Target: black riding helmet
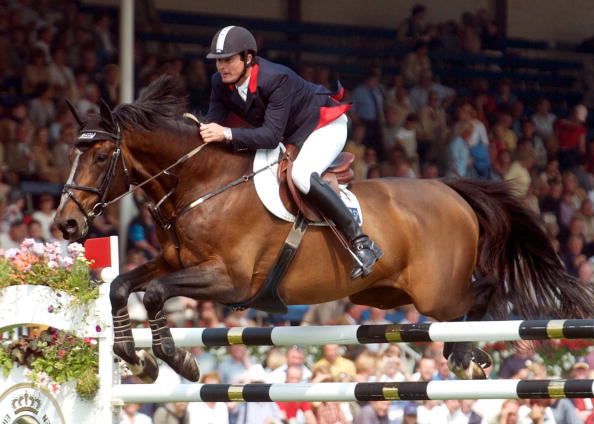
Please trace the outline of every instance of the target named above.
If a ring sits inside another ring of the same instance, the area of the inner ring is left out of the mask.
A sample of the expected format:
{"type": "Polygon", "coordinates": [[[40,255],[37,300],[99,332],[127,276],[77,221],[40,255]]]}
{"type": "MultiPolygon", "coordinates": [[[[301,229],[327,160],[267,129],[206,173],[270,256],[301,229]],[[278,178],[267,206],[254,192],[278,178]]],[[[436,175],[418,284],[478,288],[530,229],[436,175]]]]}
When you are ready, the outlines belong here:
{"type": "Polygon", "coordinates": [[[248,52],[254,55],[257,53],[257,46],[256,41],[252,34],[245,28],[238,26],[228,26],[217,31],[211,43],[210,53],[206,57],[209,59],[220,59],[230,57],[236,54],[248,52]]]}

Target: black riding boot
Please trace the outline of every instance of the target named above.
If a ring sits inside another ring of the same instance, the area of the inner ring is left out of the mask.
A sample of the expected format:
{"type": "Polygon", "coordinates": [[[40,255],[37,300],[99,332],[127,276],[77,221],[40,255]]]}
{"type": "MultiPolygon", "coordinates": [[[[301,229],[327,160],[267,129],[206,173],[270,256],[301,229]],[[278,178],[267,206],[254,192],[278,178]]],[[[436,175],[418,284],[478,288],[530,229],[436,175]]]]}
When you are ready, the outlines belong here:
{"type": "Polygon", "coordinates": [[[332,220],[338,228],[350,242],[352,249],[358,260],[355,264],[351,276],[352,279],[366,276],[371,273],[371,268],[373,264],[383,256],[383,252],[367,235],[362,232],[361,228],[355,220],[353,216],[340,198],[330,186],[324,182],[318,174],[315,173],[310,176],[310,190],[306,197],[314,206],[318,208],[323,215],[332,220]]]}

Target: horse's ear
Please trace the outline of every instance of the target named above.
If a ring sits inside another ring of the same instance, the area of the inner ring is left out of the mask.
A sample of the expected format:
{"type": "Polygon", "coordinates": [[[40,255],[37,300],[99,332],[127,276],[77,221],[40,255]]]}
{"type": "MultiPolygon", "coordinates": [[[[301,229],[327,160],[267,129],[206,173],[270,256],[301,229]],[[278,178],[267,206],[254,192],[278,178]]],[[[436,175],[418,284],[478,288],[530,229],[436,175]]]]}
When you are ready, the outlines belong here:
{"type": "Polygon", "coordinates": [[[81,128],[83,126],[83,122],[78,113],[74,105],[67,99],[66,98],[66,102],[69,108],[75,119],[81,128]]]}
{"type": "Polygon", "coordinates": [[[101,98],[100,103],[100,114],[103,120],[108,123],[112,129],[117,127],[116,126],[115,121],[110,107],[109,106],[103,98],[101,98]]]}

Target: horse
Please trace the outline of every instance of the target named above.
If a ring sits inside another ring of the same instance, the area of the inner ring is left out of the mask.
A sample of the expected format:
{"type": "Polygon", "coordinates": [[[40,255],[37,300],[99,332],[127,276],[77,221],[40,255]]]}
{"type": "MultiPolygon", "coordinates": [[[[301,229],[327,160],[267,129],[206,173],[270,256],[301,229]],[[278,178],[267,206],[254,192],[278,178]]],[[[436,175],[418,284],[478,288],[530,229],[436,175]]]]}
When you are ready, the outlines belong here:
{"type": "MultiPolygon", "coordinates": [[[[158,372],[153,355],[135,349],[127,307],[128,296],[142,290],[153,338],[152,352],[188,380],[198,381],[199,367],[189,352],[176,347],[162,309],[166,300],[175,296],[232,304],[253,298],[265,281],[291,224],[275,217],[261,204],[251,179],[243,177],[251,172],[255,152],[235,152],[227,143],[202,143],[196,123],[182,116],[186,110],[186,95],[177,80],[164,76],[150,84],[137,101],[110,109],[103,101],[99,113],[80,117],[75,109],[71,109],[82,130],[72,149],[72,168],[54,220],[69,241],[84,238],[92,220],[110,203],[131,192],[128,187],[141,184],[153,207],[161,253],[143,266],[118,276],[111,284],[110,295],[114,327],[114,353],[128,363],[131,370],[147,383],[155,380],[158,372]],[[220,190],[232,180],[240,183],[220,190]]],[[[364,217],[363,228],[386,253],[366,278],[351,280],[352,257],[330,230],[321,226],[309,228],[278,290],[286,304],[315,304],[347,297],[354,303],[385,309],[411,304],[422,314],[439,321],[505,319],[512,313],[525,318],[594,317],[594,289],[568,274],[539,222],[506,182],[465,179],[437,180],[386,178],[352,182],[350,189],[360,201],[364,217]]],[[[447,342],[443,352],[453,370],[466,378],[485,377],[482,368],[489,365],[489,357],[470,343],[447,342]]]]}

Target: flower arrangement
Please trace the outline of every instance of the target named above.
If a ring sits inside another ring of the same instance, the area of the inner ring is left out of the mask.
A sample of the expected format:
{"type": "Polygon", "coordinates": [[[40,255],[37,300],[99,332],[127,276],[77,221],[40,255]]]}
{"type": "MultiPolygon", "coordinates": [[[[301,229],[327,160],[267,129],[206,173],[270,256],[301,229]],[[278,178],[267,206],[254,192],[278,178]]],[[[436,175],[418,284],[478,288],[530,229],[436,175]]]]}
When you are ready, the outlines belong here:
{"type": "Polygon", "coordinates": [[[28,368],[27,377],[31,382],[39,386],[44,386],[54,393],[60,390],[60,384],[76,379],[76,392],[81,399],[89,400],[94,397],[99,387],[98,368],[99,360],[97,342],[94,338],[80,339],[69,333],[50,328],[38,334],[25,336],[8,344],[0,345],[0,366],[5,376],[9,373],[15,363],[28,368]]]}
{"type": "Polygon", "coordinates": [[[4,251],[0,251],[0,288],[21,284],[44,285],[69,294],[77,301],[83,303],[98,298],[98,287],[92,285],[89,272],[89,264],[84,255],[84,247],[78,243],[68,245],[66,255],[62,255],[62,248],[60,243],[39,243],[31,239],[25,239],[19,248],[14,248],[4,251]]]}
{"type": "MultiPolygon", "coordinates": [[[[28,368],[27,378],[35,384],[47,387],[52,392],[59,390],[61,384],[76,379],[76,392],[83,399],[92,399],[98,389],[98,356],[97,341],[91,338],[81,339],[71,334],[53,329],[48,329],[16,340],[0,343],[0,369],[6,376],[16,363],[28,368]]],[[[78,243],[69,244],[64,252],[60,243],[39,243],[31,239],[25,239],[19,248],[0,250],[0,288],[16,285],[43,285],[68,294],[74,303],[84,304],[99,297],[98,285],[91,280],[88,262],[84,254],[84,247],[78,243]]],[[[64,305],[49,305],[48,312],[52,313],[64,305]]]]}

